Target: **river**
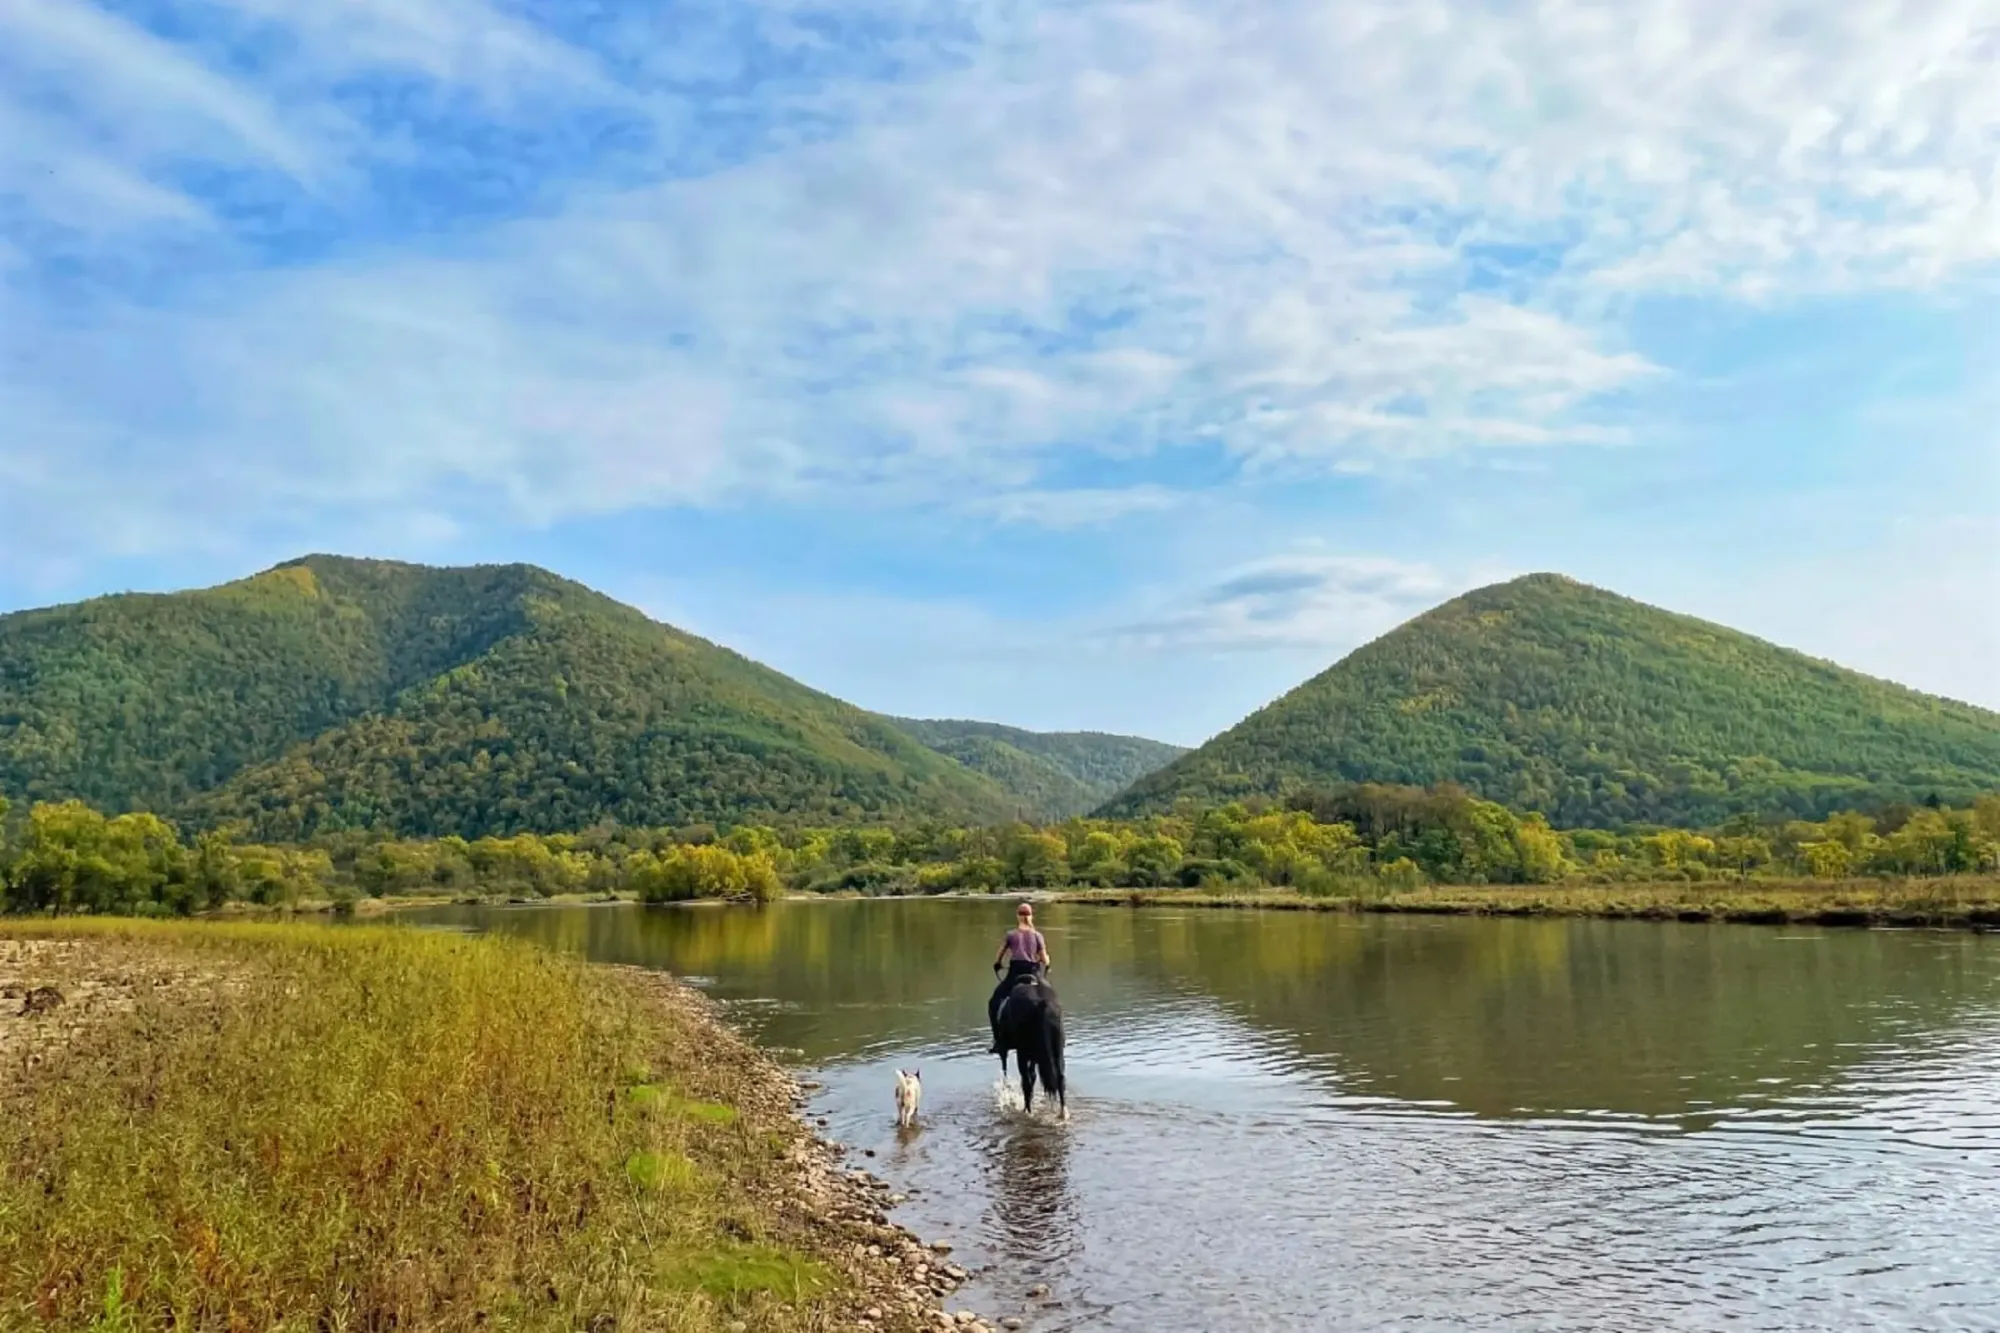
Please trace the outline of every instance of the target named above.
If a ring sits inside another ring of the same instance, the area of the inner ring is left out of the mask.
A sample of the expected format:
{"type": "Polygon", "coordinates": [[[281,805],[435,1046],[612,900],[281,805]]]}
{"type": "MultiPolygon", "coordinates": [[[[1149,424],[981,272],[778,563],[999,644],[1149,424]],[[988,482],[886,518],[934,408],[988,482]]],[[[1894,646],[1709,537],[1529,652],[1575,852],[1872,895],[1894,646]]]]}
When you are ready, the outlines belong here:
{"type": "Polygon", "coordinates": [[[927,1239],[948,1239],[977,1278],[955,1301],[1039,1330],[1464,1329],[2000,1329],[2000,938],[1961,934],[1595,921],[1401,917],[1048,905],[1039,912],[1068,1019],[1071,1121],[1025,1118],[997,1093],[997,1061],[983,1054],[989,971],[1010,901],[794,901],[767,908],[442,908],[424,921],[524,935],[595,959],[669,968],[726,1002],[737,1022],[823,1083],[812,1110],[864,1165],[909,1198],[894,1215],[927,1239]],[[925,1092],[920,1127],[900,1135],[893,1122],[892,1070],[920,1066],[925,1092]]]}

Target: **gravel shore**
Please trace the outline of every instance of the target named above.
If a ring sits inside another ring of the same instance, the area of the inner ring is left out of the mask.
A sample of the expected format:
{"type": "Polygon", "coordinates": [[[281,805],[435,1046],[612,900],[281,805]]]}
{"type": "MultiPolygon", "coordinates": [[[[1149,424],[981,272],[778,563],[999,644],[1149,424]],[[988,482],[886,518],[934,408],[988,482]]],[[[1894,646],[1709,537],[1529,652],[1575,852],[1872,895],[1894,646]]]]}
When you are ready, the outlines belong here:
{"type": "Polygon", "coordinates": [[[773,1214],[787,1219],[800,1232],[802,1245],[847,1276],[857,1291],[850,1328],[886,1333],[958,1329],[973,1333],[1001,1333],[994,1321],[951,1304],[950,1297],[969,1277],[951,1258],[948,1244],[931,1245],[887,1217],[889,1186],[871,1173],[846,1167],[840,1147],[814,1134],[804,1115],[808,1095],[797,1079],[734,1029],[709,997],[665,974],[635,967],[606,967],[653,1002],[704,1033],[703,1070],[684,1075],[703,1078],[749,1122],[786,1143],[782,1170],[773,1173],[764,1202],[773,1214]]]}

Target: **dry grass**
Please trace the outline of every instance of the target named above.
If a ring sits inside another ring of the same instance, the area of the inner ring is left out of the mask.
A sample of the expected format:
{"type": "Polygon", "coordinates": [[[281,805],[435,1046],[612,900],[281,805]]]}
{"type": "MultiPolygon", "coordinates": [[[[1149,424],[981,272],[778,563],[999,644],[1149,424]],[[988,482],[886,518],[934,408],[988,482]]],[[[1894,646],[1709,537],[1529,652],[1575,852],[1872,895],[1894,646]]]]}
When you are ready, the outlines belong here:
{"type": "Polygon", "coordinates": [[[1971,875],[1922,879],[1837,881],[1723,880],[1607,884],[1569,883],[1529,886],[1433,886],[1386,895],[1308,897],[1289,890],[1262,888],[1237,891],[1171,890],[1087,891],[1057,895],[1062,901],[1123,905],[1486,915],[1550,915],[1751,922],[1811,922],[1840,925],[1917,925],[1966,928],[2000,928],[2000,877],[1971,875]]]}
{"type": "Polygon", "coordinates": [[[628,979],[507,941],[383,927],[98,922],[0,922],[0,937],[90,951],[100,973],[145,965],[188,978],[229,977],[229,984],[136,988],[129,1006],[73,1034],[41,1068],[0,1085],[0,1327],[78,1329],[719,1329],[817,1329],[845,1325],[849,1279],[783,1197],[800,1149],[767,1085],[754,1114],[731,1103],[754,1072],[740,1043],[729,1060],[705,1059],[715,1029],[628,979]]]}

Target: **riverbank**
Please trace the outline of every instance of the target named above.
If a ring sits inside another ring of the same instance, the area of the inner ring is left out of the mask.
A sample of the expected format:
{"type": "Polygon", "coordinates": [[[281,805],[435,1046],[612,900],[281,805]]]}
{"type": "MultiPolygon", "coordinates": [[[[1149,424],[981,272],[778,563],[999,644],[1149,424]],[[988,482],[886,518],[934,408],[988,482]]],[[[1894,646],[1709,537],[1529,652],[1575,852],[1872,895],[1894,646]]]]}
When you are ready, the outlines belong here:
{"type": "MultiPolygon", "coordinates": [[[[1563,882],[1541,885],[1428,885],[1417,889],[1361,895],[1305,895],[1291,889],[1262,886],[1222,889],[1144,888],[1088,889],[1020,888],[987,893],[872,895],[851,891],[786,894],[785,902],[820,902],[891,899],[991,901],[1000,898],[1110,906],[1446,915],[1542,916],[1876,927],[1915,927],[1980,930],[2000,929],[2000,875],[1962,875],[1945,877],[1830,881],[1762,879],[1612,883],[1563,882]]],[[[344,910],[358,916],[378,916],[410,909],[456,905],[605,905],[637,901],[628,895],[576,894],[539,898],[457,894],[364,898],[342,909],[323,902],[300,904],[292,913],[310,915],[344,910]]],[[[722,900],[696,900],[668,905],[691,908],[727,906],[722,900]]],[[[234,907],[227,916],[247,915],[234,907]]]]}
{"type": "Polygon", "coordinates": [[[1285,889],[1222,891],[1168,889],[1078,890],[1041,895],[1054,901],[1089,905],[1464,915],[1554,916],[1846,926],[2000,929],[2000,876],[1957,876],[1931,879],[1832,881],[1724,880],[1606,884],[1562,883],[1543,885],[1435,886],[1376,896],[1307,896],[1285,889]]]}
{"type": "Polygon", "coordinates": [[[306,898],[284,907],[268,907],[238,902],[217,911],[203,914],[208,919],[260,920],[333,915],[367,918],[412,909],[452,906],[540,905],[602,905],[639,901],[635,895],[624,893],[566,893],[544,896],[530,896],[517,893],[473,893],[460,891],[447,893],[398,893],[379,897],[364,895],[306,898]]]}
{"type": "Polygon", "coordinates": [[[886,1218],[881,1183],[842,1169],[838,1151],[806,1130],[795,1081],[724,1023],[706,998],[657,972],[591,966],[507,940],[388,928],[302,924],[0,921],[0,1260],[0,1325],[76,1329],[331,1327],[726,1330],[761,1333],[985,1327],[938,1309],[964,1273],[886,1218]]]}

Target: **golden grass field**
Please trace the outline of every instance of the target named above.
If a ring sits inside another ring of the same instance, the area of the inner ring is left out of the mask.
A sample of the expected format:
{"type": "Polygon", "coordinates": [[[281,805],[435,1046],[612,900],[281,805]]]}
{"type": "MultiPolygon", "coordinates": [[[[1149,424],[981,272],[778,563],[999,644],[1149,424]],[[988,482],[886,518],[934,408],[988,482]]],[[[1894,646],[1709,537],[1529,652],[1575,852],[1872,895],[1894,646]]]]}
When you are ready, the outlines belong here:
{"type": "MultiPolygon", "coordinates": [[[[853,1326],[870,1280],[850,1257],[867,1207],[801,1197],[816,1190],[806,1133],[793,1116],[790,1082],[672,982],[577,963],[521,944],[389,925],[0,921],[0,1009],[0,1328],[289,1330],[506,1329],[811,1330],[853,1326]],[[66,998],[43,1013],[21,1015],[27,989],[48,984],[66,998]]],[[[931,1326],[937,1312],[909,1301],[878,1316],[879,1328],[931,1326]]]]}

